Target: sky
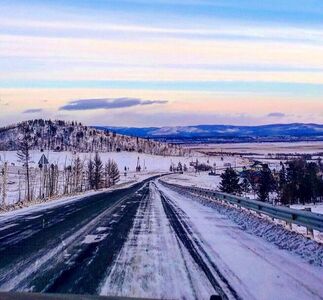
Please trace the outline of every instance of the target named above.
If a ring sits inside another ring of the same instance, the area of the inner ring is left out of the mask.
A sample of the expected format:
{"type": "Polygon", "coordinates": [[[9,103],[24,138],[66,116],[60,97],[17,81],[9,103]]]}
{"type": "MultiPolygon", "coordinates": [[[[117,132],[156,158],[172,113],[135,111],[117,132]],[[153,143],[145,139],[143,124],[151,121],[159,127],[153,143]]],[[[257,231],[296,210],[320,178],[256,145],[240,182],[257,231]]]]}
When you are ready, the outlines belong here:
{"type": "Polygon", "coordinates": [[[0,0],[0,126],[27,119],[42,118],[77,120],[89,125],[134,126],[169,126],[207,124],[251,125],[294,122],[323,123],[323,0],[200,0],[119,0],[115,1],[103,0],[30,0],[26,1],[0,0]]]}

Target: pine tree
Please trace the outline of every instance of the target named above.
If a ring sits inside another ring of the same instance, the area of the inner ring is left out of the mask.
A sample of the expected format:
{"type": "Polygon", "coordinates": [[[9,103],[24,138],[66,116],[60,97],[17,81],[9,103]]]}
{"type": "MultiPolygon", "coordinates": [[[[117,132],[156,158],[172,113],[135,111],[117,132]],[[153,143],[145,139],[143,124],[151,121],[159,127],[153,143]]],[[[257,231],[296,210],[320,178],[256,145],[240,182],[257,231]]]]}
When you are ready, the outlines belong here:
{"type": "Polygon", "coordinates": [[[286,202],[287,198],[286,200],[287,193],[286,195],[287,177],[285,165],[281,161],[280,164],[281,167],[278,174],[278,181],[276,186],[277,188],[277,194],[278,198],[281,203],[287,204],[286,202]]]}
{"type": "Polygon", "coordinates": [[[94,172],[93,176],[94,182],[94,187],[96,190],[102,187],[101,186],[101,185],[103,177],[103,165],[100,157],[98,153],[99,152],[96,152],[94,158],[93,162],[94,166],[94,172]]]}
{"type": "Polygon", "coordinates": [[[227,168],[224,173],[221,174],[220,190],[223,192],[231,194],[237,194],[237,195],[241,194],[241,187],[239,183],[239,177],[237,173],[231,168],[227,168]]]}
{"type": "Polygon", "coordinates": [[[312,202],[315,202],[319,194],[319,178],[318,176],[319,168],[317,164],[313,162],[310,162],[306,164],[305,168],[305,172],[300,189],[300,190],[302,194],[302,199],[303,204],[312,202]]]}
{"type": "Polygon", "coordinates": [[[265,202],[264,201],[269,201],[269,194],[273,191],[274,187],[274,179],[271,171],[268,166],[268,165],[265,164],[260,172],[259,180],[258,185],[258,192],[257,190],[258,200],[265,202]]]}
{"type": "Polygon", "coordinates": [[[118,182],[120,178],[120,174],[116,162],[111,159],[109,159],[107,164],[105,166],[105,177],[106,187],[109,187],[114,185],[118,182]]]}
{"type": "Polygon", "coordinates": [[[106,162],[104,170],[105,182],[105,187],[107,188],[111,186],[110,178],[111,168],[111,160],[109,159],[107,163],[106,162]]]}
{"type": "Polygon", "coordinates": [[[87,177],[89,189],[94,189],[95,185],[94,174],[94,164],[92,159],[90,158],[88,162],[87,169],[87,177]]]}
{"type": "Polygon", "coordinates": [[[241,189],[245,196],[250,192],[251,188],[250,182],[249,181],[247,177],[245,177],[247,176],[243,177],[241,184],[241,189]]]}
{"type": "Polygon", "coordinates": [[[112,161],[112,164],[110,173],[110,177],[112,181],[112,185],[114,185],[119,181],[120,177],[120,175],[117,164],[115,161],[112,161]]]}
{"type": "Polygon", "coordinates": [[[285,185],[286,185],[287,181],[286,174],[286,170],[284,165],[281,161],[280,166],[281,164],[281,168],[279,172],[279,183],[278,181],[279,190],[282,190],[285,185]]]}

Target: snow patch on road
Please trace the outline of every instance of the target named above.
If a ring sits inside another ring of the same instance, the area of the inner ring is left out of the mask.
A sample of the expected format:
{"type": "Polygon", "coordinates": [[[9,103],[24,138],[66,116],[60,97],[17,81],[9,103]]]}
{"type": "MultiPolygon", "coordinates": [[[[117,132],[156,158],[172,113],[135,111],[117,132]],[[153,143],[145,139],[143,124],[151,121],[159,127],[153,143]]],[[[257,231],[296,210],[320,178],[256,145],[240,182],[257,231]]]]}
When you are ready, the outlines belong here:
{"type": "Polygon", "coordinates": [[[87,235],[84,240],[83,243],[86,244],[98,243],[105,239],[107,236],[107,234],[98,234],[96,235],[87,235]]]}
{"type": "Polygon", "coordinates": [[[175,234],[164,212],[159,193],[152,183],[150,186],[150,195],[144,200],[141,203],[135,218],[134,225],[123,248],[118,256],[114,265],[104,281],[100,293],[102,295],[145,297],[160,299],[208,299],[211,295],[215,293],[211,285],[204,274],[194,262],[186,249],[178,239],[175,234]]]}

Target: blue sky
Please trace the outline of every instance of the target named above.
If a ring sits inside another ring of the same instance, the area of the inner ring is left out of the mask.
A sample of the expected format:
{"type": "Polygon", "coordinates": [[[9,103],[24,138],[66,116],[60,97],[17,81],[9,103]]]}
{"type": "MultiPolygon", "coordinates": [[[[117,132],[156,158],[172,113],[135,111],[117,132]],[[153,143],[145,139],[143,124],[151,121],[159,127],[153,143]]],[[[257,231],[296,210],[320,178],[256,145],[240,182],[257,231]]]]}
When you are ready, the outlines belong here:
{"type": "Polygon", "coordinates": [[[35,117],[62,118],[77,118],[86,123],[107,124],[120,126],[181,125],[201,123],[254,124],[294,122],[323,122],[323,2],[314,0],[282,1],[231,0],[195,1],[164,0],[150,1],[143,0],[113,1],[102,0],[70,1],[37,1],[4,1],[0,0],[1,15],[0,24],[0,125],[10,123],[13,118],[18,120],[35,117]],[[152,101],[150,105],[121,105],[116,109],[85,109],[65,112],[60,109],[72,101],[79,101],[83,99],[109,99],[116,102],[124,98],[142,101],[152,101]]]}

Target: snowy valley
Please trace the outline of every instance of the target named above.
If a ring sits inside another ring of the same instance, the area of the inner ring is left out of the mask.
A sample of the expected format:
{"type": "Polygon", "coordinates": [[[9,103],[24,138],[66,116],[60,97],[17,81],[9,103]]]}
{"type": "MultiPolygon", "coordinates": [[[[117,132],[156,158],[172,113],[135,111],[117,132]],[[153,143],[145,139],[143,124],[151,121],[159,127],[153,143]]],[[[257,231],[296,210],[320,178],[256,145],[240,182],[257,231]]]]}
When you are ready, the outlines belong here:
{"type": "MultiPolygon", "coordinates": [[[[33,121],[22,125],[3,129],[0,134],[1,195],[0,228],[0,255],[6,259],[0,260],[0,291],[25,291],[55,293],[82,293],[106,296],[128,296],[159,299],[209,299],[211,295],[225,299],[322,299],[323,237],[321,230],[308,231],[308,227],[295,224],[216,199],[194,194],[184,188],[195,187],[216,191],[220,190],[255,200],[267,193],[263,201],[281,207],[285,205],[279,188],[262,191],[261,176],[268,173],[275,182],[280,182],[283,170],[290,172],[294,162],[300,160],[305,171],[314,169],[319,173],[320,161],[317,153],[321,146],[315,144],[312,152],[299,152],[297,156],[288,154],[291,149],[277,151],[275,155],[262,150],[260,154],[250,154],[250,149],[257,153],[258,144],[250,144],[247,152],[244,145],[228,146],[226,150],[213,150],[207,147],[184,147],[109,133],[74,123],[47,122],[33,121]],[[79,139],[80,132],[86,135],[85,139],[79,139]],[[30,262],[37,262],[31,268],[30,262]]],[[[298,202],[290,202],[291,207],[301,211],[306,208],[320,214],[323,206],[320,202],[302,204],[298,202]]],[[[277,145],[261,145],[273,151],[277,145]]]]}

